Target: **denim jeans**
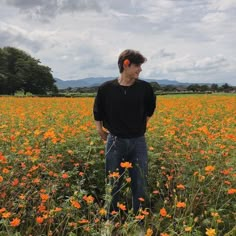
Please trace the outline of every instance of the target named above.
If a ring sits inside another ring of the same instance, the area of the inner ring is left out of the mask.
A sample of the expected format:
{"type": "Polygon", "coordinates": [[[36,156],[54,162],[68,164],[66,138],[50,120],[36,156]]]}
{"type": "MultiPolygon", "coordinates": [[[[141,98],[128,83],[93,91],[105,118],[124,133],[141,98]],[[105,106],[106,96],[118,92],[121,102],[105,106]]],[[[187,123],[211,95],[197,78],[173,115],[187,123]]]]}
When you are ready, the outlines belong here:
{"type": "Polygon", "coordinates": [[[110,208],[110,212],[114,210],[118,211],[117,203],[120,201],[120,190],[123,180],[123,174],[125,169],[120,166],[120,162],[128,162],[132,163],[132,168],[129,168],[129,175],[131,178],[132,202],[133,210],[135,214],[136,214],[141,206],[148,202],[147,185],[147,176],[148,172],[147,157],[147,149],[145,137],[143,136],[135,138],[119,138],[109,133],[107,140],[106,149],[106,176],[114,172],[119,172],[121,178],[113,184],[112,195],[112,200],[110,208]],[[143,198],[144,202],[140,202],[139,198],[143,198]]]}

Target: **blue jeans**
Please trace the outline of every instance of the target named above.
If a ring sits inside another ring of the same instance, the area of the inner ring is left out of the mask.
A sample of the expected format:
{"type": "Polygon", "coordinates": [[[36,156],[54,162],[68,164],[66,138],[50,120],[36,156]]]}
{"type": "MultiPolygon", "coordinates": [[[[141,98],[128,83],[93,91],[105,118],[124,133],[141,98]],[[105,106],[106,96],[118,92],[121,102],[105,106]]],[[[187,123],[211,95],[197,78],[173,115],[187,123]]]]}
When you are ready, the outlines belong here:
{"type": "Polygon", "coordinates": [[[112,191],[112,200],[110,208],[110,212],[114,210],[118,211],[117,203],[119,202],[120,198],[120,189],[122,184],[123,176],[125,169],[120,166],[120,162],[128,162],[132,163],[132,168],[129,168],[129,175],[131,178],[132,202],[133,210],[135,214],[138,212],[139,208],[148,202],[147,185],[148,164],[147,163],[147,149],[145,137],[143,136],[136,138],[119,138],[109,133],[107,140],[106,149],[106,177],[109,173],[118,172],[122,176],[119,180],[114,183],[112,191]],[[139,198],[143,198],[145,202],[140,202],[139,198]]]}

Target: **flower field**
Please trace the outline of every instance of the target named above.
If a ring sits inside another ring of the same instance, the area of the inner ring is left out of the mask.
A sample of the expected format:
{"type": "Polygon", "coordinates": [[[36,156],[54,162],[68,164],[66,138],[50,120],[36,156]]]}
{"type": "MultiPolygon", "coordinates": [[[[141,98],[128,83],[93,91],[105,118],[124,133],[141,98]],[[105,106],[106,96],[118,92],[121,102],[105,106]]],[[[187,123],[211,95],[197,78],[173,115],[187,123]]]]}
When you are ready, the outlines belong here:
{"type": "MultiPolygon", "coordinates": [[[[110,199],[109,193],[111,188],[109,181],[105,185],[104,160],[104,144],[97,135],[92,114],[92,110],[94,98],[30,98],[0,97],[0,235],[32,236],[49,235],[68,236],[83,235],[137,235],[140,230],[139,221],[143,221],[145,236],[158,235],[162,236],[175,235],[205,235],[209,236],[222,235],[236,235],[236,183],[235,179],[236,149],[236,95],[230,95],[157,96],[157,108],[154,115],[149,122],[146,135],[149,153],[149,177],[150,207],[146,209],[141,209],[137,215],[132,214],[131,204],[130,179],[126,173],[123,186],[119,212],[113,212],[113,216],[108,222],[105,217],[110,199]]],[[[119,178],[118,173],[111,173],[108,178],[113,179],[119,178]]],[[[126,169],[132,168],[131,163],[122,163],[126,169]]]]}

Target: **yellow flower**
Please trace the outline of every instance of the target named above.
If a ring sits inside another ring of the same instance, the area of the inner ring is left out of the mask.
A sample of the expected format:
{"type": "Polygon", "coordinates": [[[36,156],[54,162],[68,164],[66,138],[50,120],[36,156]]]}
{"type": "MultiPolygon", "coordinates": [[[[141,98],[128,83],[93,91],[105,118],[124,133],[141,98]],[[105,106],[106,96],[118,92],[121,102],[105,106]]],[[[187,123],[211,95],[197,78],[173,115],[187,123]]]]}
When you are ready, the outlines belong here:
{"type": "Polygon", "coordinates": [[[188,226],[189,227],[185,227],[185,231],[187,232],[191,232],[192,231],[192,227],[188,226]]]}
{"type": "Polygon", "coordinates": [[[99,214],[103,216],[107,214],[107,211],[103,208],[101,208],[99,212],[99,214]]]}
{"type": "Polygon", "coordinates": [[[215,236],[216,234],[216,230],[211,228],[207,228],[206,231],[206,235],[209,236],[215,236]]]}
{"type": "Polygon", "coordinates": [[[152,236],[153,234],[153,230],[149,228],[148,228],[146,232],[145,236],[152,236]]]}
{"type": "Polygon", "coordinates": [[[217,212],[213,212],[212,211],[211,216],[215,217],[219,217],[219,214],[217,212]]]}

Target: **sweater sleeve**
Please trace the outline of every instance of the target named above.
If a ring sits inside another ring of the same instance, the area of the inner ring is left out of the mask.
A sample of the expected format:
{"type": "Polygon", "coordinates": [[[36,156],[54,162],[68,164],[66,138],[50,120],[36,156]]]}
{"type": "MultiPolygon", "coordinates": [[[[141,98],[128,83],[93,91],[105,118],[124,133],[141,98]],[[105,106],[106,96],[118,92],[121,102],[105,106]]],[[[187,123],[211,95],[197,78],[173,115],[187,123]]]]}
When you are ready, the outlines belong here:
{"type": "Polygon", "coordinates": [[[97,121],[103,121],[103,109],[102,94],[102,90],[103,89],[99,88],[96,96],[94,102],[93,111],[94,119],[97,121]]]}
{"type": "Polygon", "coordinates": [[[146,105],[147,109],[146,107],[146,115],[149,117],[151,117],[153,114],[156,107],[156,95],[155,95],[153,90],[151,86],[151,85],[148,84],[147,90],[146,105]]]}

